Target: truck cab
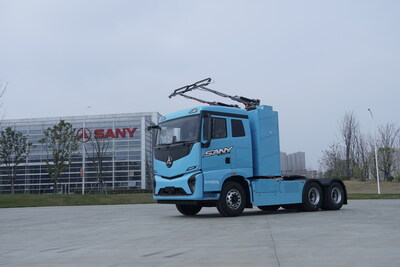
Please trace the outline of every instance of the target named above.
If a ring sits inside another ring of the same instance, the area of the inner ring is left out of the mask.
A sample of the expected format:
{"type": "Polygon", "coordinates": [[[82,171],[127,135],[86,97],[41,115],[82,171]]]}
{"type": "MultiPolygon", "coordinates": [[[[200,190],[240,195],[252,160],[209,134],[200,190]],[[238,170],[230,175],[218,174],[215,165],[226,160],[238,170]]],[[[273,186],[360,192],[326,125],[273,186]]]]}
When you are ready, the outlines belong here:
{"type": "MultiPolygon", "coordinates": [[[[246,109],[241,109],[236,106],[228,105],[217,102],[203,102],[211,105],[191,108],[161,117],[160,124],[150,127],[156,130],[156,144],[154,150],[154,198],[158,203],[175,204],[179,212],[185,215],[195,215],[204,207],[216,207],[222,216],[236,216],[241,214],[245,208],[250,208],[254,205],[265,211],[274,211],[281,207],[301,209],[312,211],[320,209],[340,209],[342,205],[347,203],[346,188],[340,179],[324,180],[308,179],[302,176],[281,177],[278,114],[271,106],[259,105],[259,101],[242,97],[223,95],[246,104],[246,109]]],[[[194,84],[177,89],[170,97],[179,94],[188,98],[197,99],[182,94],[200,87],[219,95],[223,94],[205,87],[212,79],[205,79],[194,84]]]]}
{"type": "Polygon", "coordinates": [[[157,135],[157,142],[154,151],[155,186],[155,200],[169,200],[173,198],[177,200],[193,200],[198,201],[217,200],[223,183],[227,179],[233,176],[248,177],[253,176],[253,168],[251,144],[251,134],[248,116],[244,110],[222,107],[210,107],[206,106],[186,110],[163,117],[159,125],[160,129],[157,135]]]}

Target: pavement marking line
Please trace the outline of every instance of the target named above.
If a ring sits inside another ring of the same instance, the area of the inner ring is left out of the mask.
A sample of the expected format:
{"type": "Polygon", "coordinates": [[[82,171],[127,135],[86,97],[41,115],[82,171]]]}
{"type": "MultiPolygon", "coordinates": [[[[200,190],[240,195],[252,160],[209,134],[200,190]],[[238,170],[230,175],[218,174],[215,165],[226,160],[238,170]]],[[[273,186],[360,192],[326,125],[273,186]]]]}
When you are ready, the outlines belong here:
{"type": "Polygon", "coordinates": [[[57,251],[56,253],[62,253],[70,251],[78,250],[82,248],[74,248],[70,249],[61,251],[57,251]]]}
{"type": "Polygon", "coordinates": [[[278,264],[278,266],[280,266],[280,262],[277,254],[275,242],[273,237],[271,228],[269,222],[268,217],[267,219],[267,224],[269,231],[272,241],[274,249],[275,256],[278,264]]]}
{"type": "Polygon", "coordinates": [[[57,248],[52,248],[39,251],[40,252],[45,252],[49,251],[58,250],[63,248],[67,248],[65,247],[55,247],[57,248]]]}
{"type": "Polygon", "coordinates": [[[171,254],[173,255],[164,256],[164,258],[170,258],[175,257],[186,253],[184,252],[180,252],[182,253],[171,254]]]}
{"type": "Polygon", "coordinates": [[[164,252],[166,251],[158,251],[160,252],[156,252],[148,254],[142,255],[142,257],[147,257],[152,256],[163,253],[164,252]]]}

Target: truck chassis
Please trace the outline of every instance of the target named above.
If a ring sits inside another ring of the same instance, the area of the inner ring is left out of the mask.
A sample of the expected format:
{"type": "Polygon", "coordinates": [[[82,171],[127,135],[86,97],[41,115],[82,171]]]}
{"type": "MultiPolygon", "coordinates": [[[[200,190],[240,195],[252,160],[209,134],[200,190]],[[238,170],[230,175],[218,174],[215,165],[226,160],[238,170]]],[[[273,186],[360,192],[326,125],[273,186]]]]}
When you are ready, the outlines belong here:
{"type": "MultiPolygon", "coordinates": [[[[339,179],[309,179],[305,177],[297,176],[289,176],[278,178],[249,178],[247,183],[241,178],[227,180],[224,185],[219,197],[217,200],[158,200],[157,202],[163,204],[176,204],[178,211],[184,215],[196,215],[204,207],[216,207],[221,215],[228,217],[240,215],[245,208],[253,208],[253,204],[263,211],[276,211],[281,207],[288,210],[308,211],[329,210],[337,210],[341,208],[343,204],[347,204],[347,192],[344,183],[339,179]],[[274,187],[272,184],[279,185],[274,187]],[[301,193],[299,194],[299,188],[301,193]]],[[[169,196],[173,196],[172,192],[169,196]]]]}

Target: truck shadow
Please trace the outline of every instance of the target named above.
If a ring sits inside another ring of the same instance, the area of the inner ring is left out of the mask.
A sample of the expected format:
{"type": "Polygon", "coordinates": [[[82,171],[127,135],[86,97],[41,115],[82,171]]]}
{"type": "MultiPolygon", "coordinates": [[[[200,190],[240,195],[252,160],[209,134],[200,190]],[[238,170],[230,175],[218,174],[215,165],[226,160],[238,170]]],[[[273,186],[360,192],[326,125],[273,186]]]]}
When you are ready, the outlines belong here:
{"type": "MultiPolygon", "coordinates": [[[[297,213],[300,211],[294,210],[285,210],[283,209],[275,211],[265,211],[254,209],[252,210],[245,210],[238,218],[242,217],[253,216],[264,216],[268,215],[271,216],[285,214],[290,214],[297,213]]],[[[217,210],[215,210],[215,213],[200,213],[196,215],[192,216],[177,215],[172,217],[183,218],[194,218],[198,219],[207,218],[227,218],[229,217],[224,217],[219,214],[217,210]]]]}

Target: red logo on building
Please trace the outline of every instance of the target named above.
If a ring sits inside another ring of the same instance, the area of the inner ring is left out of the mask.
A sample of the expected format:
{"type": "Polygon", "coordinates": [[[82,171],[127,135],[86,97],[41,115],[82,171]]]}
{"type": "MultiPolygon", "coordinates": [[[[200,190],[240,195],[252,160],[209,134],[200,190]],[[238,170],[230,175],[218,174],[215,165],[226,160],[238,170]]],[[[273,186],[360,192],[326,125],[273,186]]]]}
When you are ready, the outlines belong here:
{"type": "MultiPolygon", "coordinates": [[[[133,137],[134,134],[137,129],[138,128],[125,128],[119,129],[121,128],[116,128],[115,130],[111,129],[98,129],[94,130],[94,138],[96,139],[111,138],[118,138],[133,137]]],[[[77,131],[77,135],[79,139],[80,142],[84,143],[88,142],[91,138],[91,131],[86,128],[82,128],[77,131]]]]}
{"type": "Polygon", "coordinates": [[[91,133],[89,129],[87,128],[80,128],[77,132],[77,134],[79,142],[85,143],[89,141],[91,138],[91,133]]]}

